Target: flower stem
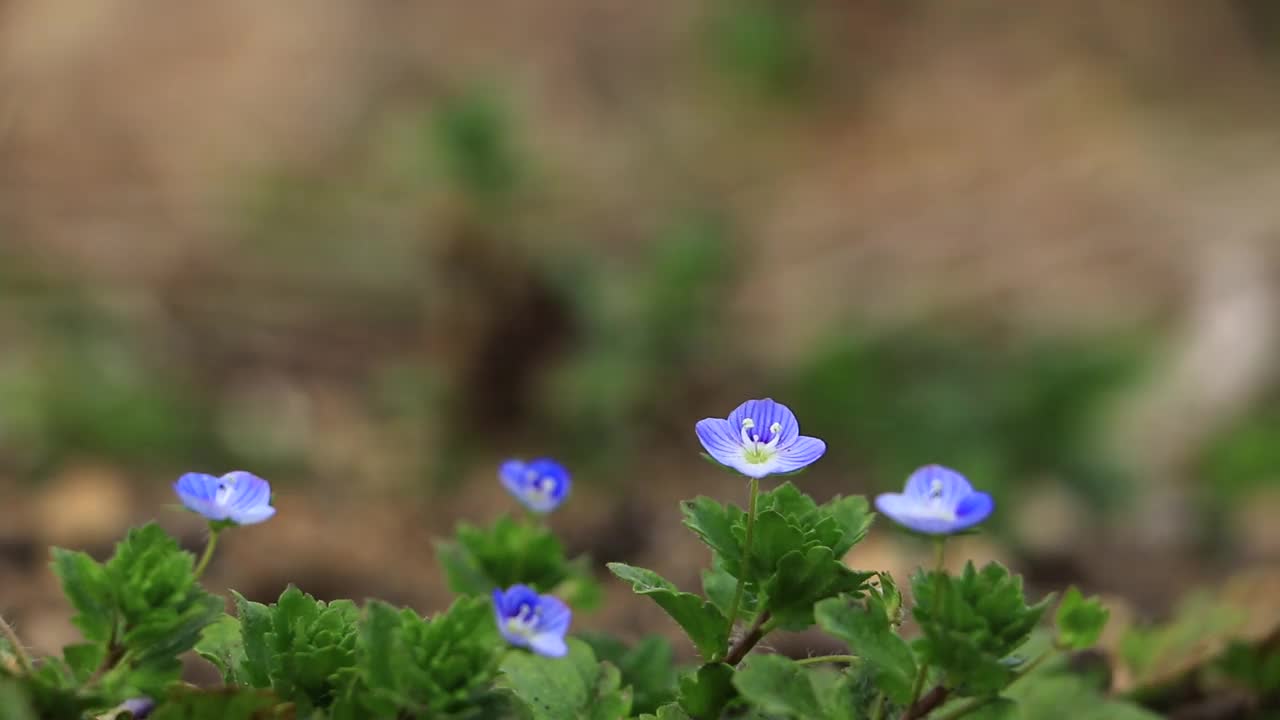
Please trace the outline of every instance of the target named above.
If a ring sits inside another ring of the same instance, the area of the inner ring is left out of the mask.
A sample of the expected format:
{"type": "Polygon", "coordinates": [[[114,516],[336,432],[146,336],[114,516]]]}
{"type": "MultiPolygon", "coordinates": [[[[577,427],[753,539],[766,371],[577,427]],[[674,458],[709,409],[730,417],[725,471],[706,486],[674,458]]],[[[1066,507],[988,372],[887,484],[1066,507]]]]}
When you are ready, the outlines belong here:
{"type": "Polygon", "coordinates": [[[202,575],[209,563],[216,547],[221,528],[211,526],[209,537],[205,548],[194,570],[194,577],[198,580],[202,575]]]}
{"type": "MultiPolygon", "coordinates": [[[[908,705],[908,714],[903,717],[908,718],[911,711],[920,699],[921,693],[929,671],[929,662],[923,662],[919,669],[912,688],[911,701],[908,705]]],[[[936,573],[942,574],[945,560],[945,543],[948,536],[942,535],[934,538],[934,569],[936,573]]],[[[935,588],[935,607],[939,600],[937,588],[935,588]]]]}
{"type": "Polygon", "coordinates": [[[873,708],[871,716],[871,720],[882,720],[885,702],[886,698],[883,692],[878,693],[874,702],[873,708]]]}
{"type": "Polygon", "coordinates": [[[804,665],[826,663],[854,663],[861,659],[857,656],[845,654],[841,655],[812,656],[794,661],[799,665],[804,665]]]}
{"type": "Polygon", "coordinates": [[[736,666],[762,638],[774,629],[774,625],[771,621],[771,617],[769,611],[763,611],[755,620],[746,634],[735,644],[731,647],[726,656],[724,662],[731,666],[736,666]]]}
{"type": "Polygon", "coordinates": [[[750,484],[747,522],[742,557],[742,567],[728,616],[728,635],[732,635],[733,628],[736,624],[739,610],[745,588],[745,579],[748,574],[750,565],[750,556],[757,506],[757,499],[759,491],[759,480],[751,477],[750,484]]]}
{"type": "Polygon", "coordinates": [[[0,632],[8,643],[11,648],[15,658],[23,672],[29,674],[33,668],[32,662],[15,631],[1,616],[0,619],[0,632]]]}

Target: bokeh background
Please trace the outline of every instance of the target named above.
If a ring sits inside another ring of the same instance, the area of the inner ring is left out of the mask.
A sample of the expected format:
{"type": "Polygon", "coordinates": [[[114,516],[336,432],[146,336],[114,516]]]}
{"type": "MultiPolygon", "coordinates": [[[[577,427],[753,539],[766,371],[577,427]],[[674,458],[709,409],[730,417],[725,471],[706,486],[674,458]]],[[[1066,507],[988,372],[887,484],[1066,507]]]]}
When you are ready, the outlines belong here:
{"type": "MultiPolygon", "coordinates": [[[[707,554],[681,526],[676,502],[699,493],[744,503],[746,484],[702,462],[692,425],[766,394],[790,405],[831,451],[797,482],[818,497],[896,489],[914,467],[934,461],[958,468],[999,498],[993,522],[954,557],[997,558],[1023,571],[1036,594],[1072,582],[1110,597],[1120,625],[1172,617],[1185,598],[1225,588],[1246,600],[1249,633],[1275,630],[1280,610],[1270,569],[1280,555],[1280,19],[1274,2],[910,0],[582,0],[222,2],[216,3],[0,1],[0,608],[37,649],[49,651],[76,638],[47,562],[50,543],[106,554],[127,525],[156,519],[198,549],[203,526],[174,507],[169,485],[182,471],[250,469],[274,482],[278,517],[227,535],[208,582],[269,601],[290,581],[321,598],[376,596],[431,611],[449,602],[432,544],[462,520],[483,524],[515,508],[496,483],[496,465],[507,456],[555,455],[574,471],[574,497],[552,520],[572,552],[651,567],[691,588],[707,554]]],[[[580,627],[673,633],[660,612],[604,576],[605,602],[580,627]]],[[[928,553],[881,524],[848,562],[905,573],[928,553]]]]}

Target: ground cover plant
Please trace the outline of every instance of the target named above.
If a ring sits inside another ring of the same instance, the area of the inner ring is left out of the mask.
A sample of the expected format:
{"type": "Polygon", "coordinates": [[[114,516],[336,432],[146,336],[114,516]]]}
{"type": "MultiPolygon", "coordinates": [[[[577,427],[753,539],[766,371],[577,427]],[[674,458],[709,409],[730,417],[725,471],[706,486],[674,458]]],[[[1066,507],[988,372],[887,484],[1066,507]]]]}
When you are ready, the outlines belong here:
{"type": "Polygon", "coordinates": [[[222,534],[271,520],[277,512],[268,482],[248,472],[184,475],[173,484],[182,505],[209,520],[208,545],[198,558],[153,523],[132,529],[104,563],[82,552],[54,548],[52,565],[73,608],[82,640],[53,657],[33,658],[7,623],[0,646],[0,718],[209,718],[455,718],[712,720],[718,718],[856,720],[1050,717],[1051,709],[1070,706],[1073,718],[1153,718],[1135,705],[1105,697],[1095,679],[1071,671],[1071,656],[1095,644],[1109,616],[1102,604],[1070,587],[1059,597],[1027,598],[1021,579],[996,562],[953,574],[942,570],[948,537],[976,531],[996,511],[992,498],[954,469],[925,464],[909,476],[901,493],[841,497],[819,504],[791,478],[825,455],[825,441],[801,434],[797,417],[780,402],[750,399],[728,414],[695,423],[707,459],[742,478],[745,508],[699,496],[680,504],[685,526],[711,550],[700,588],[679,588],[650,569],[609,562],[609,572],[670,615],[700,659],[694,666],[677,666],[668,641],[652,636],[630,645],[607,635],[574,632],[574,613],[589,611],[601,598],[589,558],[570,558],[543,519],[571,498],[571,474],[553,459],[510,460],[497,476],[522,509],[484,528],[462,523],[453,539],[439,543],[438,558],[457,600],[428,617],[378,600],[321,602],[291,585],[271,604],[255,603],[232,591],[234,614],[200,580],[222,534]],[[933,545],[935,562],[904,579],[858,565],[857,547],[879,517],[933,545]],[[769,652],[762,641],[773,633],[816,629],[847,645],[845,653],[793,659],[769,652]],[[225,684],[205,689],[180,682],[180,656],[193,651],[217,668],[225,684]]]}

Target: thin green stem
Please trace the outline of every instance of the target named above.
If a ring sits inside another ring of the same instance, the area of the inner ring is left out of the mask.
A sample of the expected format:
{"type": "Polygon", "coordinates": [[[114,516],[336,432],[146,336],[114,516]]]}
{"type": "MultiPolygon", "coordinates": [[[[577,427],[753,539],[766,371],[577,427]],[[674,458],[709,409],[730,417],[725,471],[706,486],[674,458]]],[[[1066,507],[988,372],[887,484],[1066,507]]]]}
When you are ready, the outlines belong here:
{"type": "Polygon", "coordinates": [[[861,660],[858,656],[843,654],[834,655],[814,656],[796,660],[796,664],[801,665],[828,663],[853,663],[861,660]]]}
{"type": "Polygon", "coordinates": [[[208,541],[204,550],[194,570],[194,577],[198,580],[202,575],[209,563],[213,555],[221,529],[216,527],[211,527],[208,541]]]}
{"type": "Polygon", "coordinates": [[[27,653],[20,639],[12,627],[0,616],[0,632],[8,643],[19,666],[25,674],[29,674],[33,668],[32,662],[30,657],[27,653]]]}
{"type": "Polygon", "coordinates": [[[883,692],[877,694],[874,703],[870,720],[882,720],[886,698],[883,692]]]}
{"type": "MultiPolygon", "coordinates": [[[[929,662],[924,662],[920,666],[912,688],[911,701],[908,705],[909,709],[916,705],[920,698],[929,670],[929,662]]],[[[939,574],[943,572],[945,560],[945,544],[947,536],[941,535],[934,538],[934,571],[939,574]]],[[[938,588],[935,588],[935,606],[939,600],[938,588]]]]}
{"type": "MultiPolygon", "coordinates": [[[[757,510],[757,499],[759,491],[759,480],[751,477],[750,484],[747,522],[741,564],[741,576],[738,581],[728,617],[728,635],[732,635],[733,629],[737,622],[738,614],[745,589],[745,578],[748,574],[750,563],[750,554],[754,531],[755,518],[757,510]]],[[[725,649],[727,654],[730,649],[725,649]]]]}

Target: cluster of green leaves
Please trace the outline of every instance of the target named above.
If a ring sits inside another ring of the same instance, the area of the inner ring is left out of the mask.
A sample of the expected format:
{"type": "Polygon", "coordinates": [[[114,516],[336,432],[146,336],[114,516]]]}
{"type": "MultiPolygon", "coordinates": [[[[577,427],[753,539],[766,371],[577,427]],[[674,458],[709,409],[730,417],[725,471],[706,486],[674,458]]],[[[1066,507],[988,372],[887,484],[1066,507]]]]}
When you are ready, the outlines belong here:
{"type": "Polygon", "coordinates": [[[437,542],[437,556],[444,570],[450,589],[457,594],[488,597],[495,588],[507,588],[518,583],[527,585],[542,593],[554,593],[576,608],[586,610],[598,605],[601,592],[591,573],[590,559],[584,556],[571,560],[567,558],[562,543],[545,525],[531,521],[520,521],[504,515],[492,527],[484,528],[465,523],[459,524],[454,540],[437,542]]]}
{"type": "MultiPolygon", "coordinates": [[[[133,530],[104,564],[76,551],[54,550],[54,564],[85,640],[25,669],[16,648],[0,645],[0,716],[40,720],[127,718],[120,702],[143,695],[159,700],[153,717],[168,720],[303,718],[314,720],[404,719],[611,720],[628,717],[658,720],[857,720],[863,718],[1043,718],[1068,703],[1089,717],[1146,719],[1142,710],[1107,697],[1093,681],[1042,661],[1055,651],[1078,651],[1093,646],[1108,618],[1104,606],[1071,587],[1058,605],[1052,634],[1036,629],[1052,599],[1028,603],[1020,578],[994,562],[980,569],[970,564],[959,575],[921,570],[912,579],[910,600],[887,573],[851,569],[845,559],[867,534],[875,516],[864,497],[836,497],[821,505],[788,481],[740,508],[701,497],[683,503],[684,524],[712,551],[699,593],[683,591],[651,570],[618,563],[608,565],[614,574],[662,608],[686,634],[702,662],[679,668],[669,642],[647,637],[630,646],[608,635],[586,633],[567,639],[568,656],[552,659],[510,645],[500,632],[489,593],[520,582],[545,592],[568,593],[591,578],[564,557],[562,545],[541,525],[501,518],[489,529],[462,525],[454,541],[440,544],[442,565],[459,599],[431,618],[381,602],[321,601],[290,585],[272,605],[255,602],[233,592],[235,615],[223,614],[223,602],[198,586],[193,557],[154,524],[133,530]],[[758,650],[773,631],[815,629],[848,646],[847,654],[797,660],[758,650]],[[179,683],[180,655],[193,650],[220,671],[223,688],[202,689],[179,683]],[[901,630],[908,616],[920,627],[913,641],[901,630]],[[1038,643],[1046,653],[1029,660],[1038,643]]],[[[1274,685],[1272,666],[1237,653],[1221,667],[1263,688],[1274,685]]]]}

